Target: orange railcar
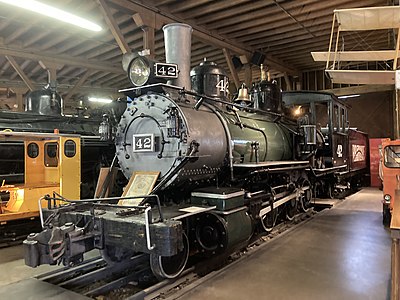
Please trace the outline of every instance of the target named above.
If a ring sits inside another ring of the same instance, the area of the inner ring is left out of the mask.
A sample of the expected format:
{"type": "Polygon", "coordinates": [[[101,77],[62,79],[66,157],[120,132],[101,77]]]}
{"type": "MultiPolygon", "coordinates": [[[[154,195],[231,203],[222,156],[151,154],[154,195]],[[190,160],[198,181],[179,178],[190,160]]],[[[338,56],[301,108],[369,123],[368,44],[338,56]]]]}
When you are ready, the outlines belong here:
{"type": "Polygon", "coordinates": [[[380,175],[383,182],[383,201],[382,199],[383,207],[383,223],[386,227],[390,225],[391,217],[391,211],[392,211],[395,199],[395,190],[400,188],[400,140],[382,139],[381,157],[380,170],[380,175]]]}

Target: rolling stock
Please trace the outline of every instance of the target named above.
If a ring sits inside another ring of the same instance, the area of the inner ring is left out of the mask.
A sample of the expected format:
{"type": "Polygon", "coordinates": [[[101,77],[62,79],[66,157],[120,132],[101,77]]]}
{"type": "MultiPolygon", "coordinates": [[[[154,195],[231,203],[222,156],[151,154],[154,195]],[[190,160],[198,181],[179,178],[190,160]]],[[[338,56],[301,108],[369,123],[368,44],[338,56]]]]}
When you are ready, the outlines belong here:
{"type": "Polygon", "coordinates": [[[189,73],[191,27],[184,24],[169,24],[164,27],[167,64],[155,63],[145,57],[135,56],[126,68],[130,79],[136,87],[123,90],[132,99],[116,129],[115,147],[120,169],[129,180],[122,197],[86,200],[67,199],[59,195],[47,197],[49,208],[43,211],[43,231],[29,236],[24,242],[26,264],[33,267],[43,264],[55,264],[61,262],[69,266],[82,262],[84,253],[95,248],[100,249],[104,258],[111,263],[123,263],[135,253],[147,253],[152,271],[157,278],[175,278],[182,272],[190,256],[209,257],[228,254],[246,245],[253,234],[262,230],[270,231],[279,219],[292,219],[297,211],[310,209],[313,193],[322,193],[335,185],[338,172],[349,172],[349,130],[347,126],[347,107],[336,98],[321,93],[323,101],[301,99],[287,96],[283,104],[280,90],[275,82],[268,81],[264,71],[260,82],[254,85],[248,98],[243,86],[236,101],[229,101],[227,92],[228,80],[225,72],[215,64],[205,61],[189,73]],[[321,104],[328,110],[339,108],[340,126],[335,125],[331,114],[326,114],[327,128],[321,128],[316,119],[321,104]],[[290,111],[299,107],[308,109],[302,113],[291,115],[290,111]],[[54,207],[53,199],[64,201],[65,205],[54,207]]]}

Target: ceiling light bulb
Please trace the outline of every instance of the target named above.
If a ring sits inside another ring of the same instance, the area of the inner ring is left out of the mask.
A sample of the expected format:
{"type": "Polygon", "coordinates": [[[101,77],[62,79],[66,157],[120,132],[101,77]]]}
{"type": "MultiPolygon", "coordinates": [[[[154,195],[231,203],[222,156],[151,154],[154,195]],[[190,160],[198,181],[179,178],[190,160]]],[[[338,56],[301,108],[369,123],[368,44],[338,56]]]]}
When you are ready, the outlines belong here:
{"type": "Polygon", "coordinates": [[[87,99],[91,102],[106,103],[111,103],[112,101],[112,99],[104,98],[99,98],[91,97],[87,99]]]}
{"type": "Polygon", "coordinates": [[[345,99],[349,98],[360,97],[360,95],[358,94],[352,94],[354,95],[350,95],[338,96],[339,99],[345,99]]]}
{"type": "Polygon", "coordinates": [[[52,18],[84,28],[93,31],[100,31],[103,29],[99,25],[80,17],[70,13],[62,10],[40,2],[35,0],[0,0],[0,2],[8,4],[29,10],[52,18]]]}

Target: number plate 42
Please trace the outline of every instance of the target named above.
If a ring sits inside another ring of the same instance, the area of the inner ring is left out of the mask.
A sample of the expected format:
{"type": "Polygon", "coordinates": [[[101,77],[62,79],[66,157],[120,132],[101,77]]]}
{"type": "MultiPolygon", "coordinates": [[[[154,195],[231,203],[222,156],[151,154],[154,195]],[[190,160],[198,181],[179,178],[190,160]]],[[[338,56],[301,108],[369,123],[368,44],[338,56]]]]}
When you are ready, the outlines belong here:
{"type": "Polygon", "coordinates": [[[156,63],[155,66],[155,76],[161,78],[178,78],[178,67],[176,64],[162,63],[156,63]]]}
{"type": "Polygon", "coordinates": [[[152,134],[134,134],[132,144],[133,152],[153,152],[154,150],[154,135],[152,134]]]}

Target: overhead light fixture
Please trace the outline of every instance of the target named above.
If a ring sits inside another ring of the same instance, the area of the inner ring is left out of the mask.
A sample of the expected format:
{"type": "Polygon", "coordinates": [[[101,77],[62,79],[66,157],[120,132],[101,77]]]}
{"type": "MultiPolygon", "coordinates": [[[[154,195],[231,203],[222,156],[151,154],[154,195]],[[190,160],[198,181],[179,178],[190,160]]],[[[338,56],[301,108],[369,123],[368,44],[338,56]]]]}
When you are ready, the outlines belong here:
{"type": "Polygon", "coordinates": [[[91,97],[87,99],[91,102],[106,103],[110,103],[114,100],[106,98],[105,98],[99,98],[91,97]]]}
{"type": "Polygon", "coordinates": [[[338,96],[339,99],[345,99],[349,98],[360,97],[360,95],[358,94],[352,94],[354,95],[350,95],[338,96]]]}
{"type": "Polygon", "coordinates": [[[84,28],[93,31],[100,31],[103,29],[99,25],[80,17],[62,10],[40,2],[33,0],[0,0],[0,2],[12,5],[38,13],[52,18],[84,28]]]}

